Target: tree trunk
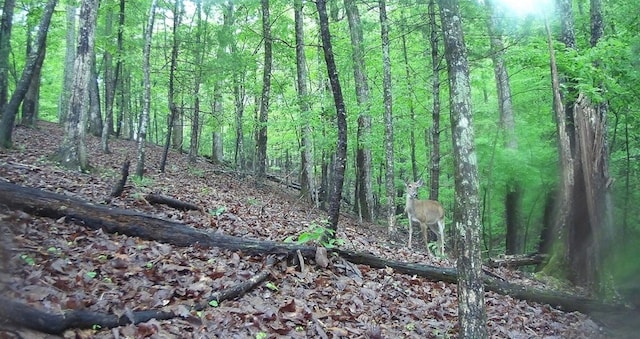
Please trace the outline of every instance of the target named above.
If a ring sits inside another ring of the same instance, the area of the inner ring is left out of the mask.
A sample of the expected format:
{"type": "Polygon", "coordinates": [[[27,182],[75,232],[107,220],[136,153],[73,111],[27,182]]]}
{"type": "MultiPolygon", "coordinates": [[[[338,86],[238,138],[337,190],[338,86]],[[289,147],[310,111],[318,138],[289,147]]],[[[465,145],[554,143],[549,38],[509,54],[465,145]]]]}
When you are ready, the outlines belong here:
{"type": "Polygon", "coordinates": [[[372,164],[372,155],[370,146],[368,145],[371,133],[371,122],[370,109],[371,101],[366,70],[364,57],[363,36],[362,26],[358,9],[355,0],[345,0],[344,5],[348,20],[352,49],[352,55],[356,96],[359,109],[357,137],[356,172],[356,196],[354,207],[357,214],[361,216],[362,220],[369,221],[373,220],[372,164]]]}
{"type": "MultiPolygon", "coordinates": [[[[196,3],[196,16],[197,24],[195,38],[195,73],[193,98],[194,102],[190,144],[188,158],[190,163],[195,163],[198,154],[200,127],[200,85],[202,77],[202,63],[205,46],[201,44],[202,38],[203,23],[202,16],[202,2],[198,0],[196,3]]],[[[214,93],[214,100],[217,101],[217,95],[214,93]]]]}
{"type": "Polygon", "coordinates": [[[166,139],[160,164],[160,170],[163,174],[165,171],[169,149],[171,142],[172,133],[178,112],[177,106],[175,102],[175,73],[177,69],[177,63],[179,46],[178,27],[180,26],[181,14],[180,5],[182,1],[176,1],[174,6],[173,27],[172,25],[173,33],[173,40],[171,52],[168,89],[168,98],[167,96],[169,113],[166,139]]]}
{"type": "Polygon", "coordinates": [[[75,56],[76,38],[76,15],[77,9],[72,3],[68,3],[65,5],[66,17],[66,34],[65,39],[66,43],[64,65],[64,74],[63,78],[62,91],[59,97],[58,116],[58,120],[60,123],[64,123],[69,109],[68,107],[73,84],[73,72],[75,56]]]}
{"type": "Polygon", "coordinates": [[[140,124],[138,136],[137,159],[136,171],[135,175],[139,178],[142,178],[144,174],[145,162],[145,149],[147,126],[149,121],[151,94],[150,67],[150,58],[152,37],[157,0],[152,0],[144,37],[143,62],[143,84],[144,88],[143,99],[143,107],[140,119],[140,124]]]}
{"type": "Polygon", "coordinates": [[[471,91],[467,55],[460,18],[458,0],[440,0],[440,12],[444,36],[445,56],[447,61],[450,87],[450,98],[455,176],[455,208],[454,223],[458,239],[457,267],[459,271],[458,284],[458,313],[461,338],[488,338],[486,325],[487,319],[484,301],[484,290],[482,278],[482,268],[480,241],[480,231],[481,227],[479,206],[477,162],[474,143],[473,119],[471,105],[471,91]]]}
{"type": "Polygon", "coordinates": [[[262,93],[260,103],[260,109],[256,137],[256,173],[258,177],[263,177],[266,175],[267,149],[267,127],[269,108],[271,81],[272,55],[272,41],[271,36],[269,6],[269,0],[261,0],[262,8],[262,23],[264,43],[264,65],[262,86],[262,93]]]}
{"type": "Polygon", "coordinates": [[[96,56],[94,51],[92,58],[91,67],[91,71],[89,89],[89,132],[94,136],[101,136],[102,131],[103,127],[103,122],[101,114],[100,98],[99,93],[98,76],[96,62],[96,56]]]}
{"type": "MultiPolygon", "coordinates": [[[[22,116],[21,123],[30,127],[34,127],[38,117],[39,109],[40,84],[41,82],[41,72],[46,53],[46,42],[42,49],[42,53],[39,53],[34,67],[34,72],[22,105],[22,116]]],[[[27,57],[33,49],[29,33],[28,38],[27,47],[27,57]]]]}
{"type": "MultiPolygon", "coordinates": [[[[110,153],[108,142],[110,135],[114,133],[114,111],[116,88],[121,80],[120,74],[122,70],[123,44],[123,35],[125,20],[125,0],[120,0],[119,5],[117,43],[117,59],[115,69],[111,72],[106,71],[107,68],[105,64],[105,73],[110,73],[110,80],[105,82],[105,109],[106,115],[101,137],[101,148],[104,153],[110,153]]],[[[119,130],[119,124],[122,122],[118,120],[116,130],[119,130]]],[[[111,27],[111,19],[108,19],[108,27],[111,27]]],[[[109,18],[112,14],[111,10],[109,12],[109,18]]],[[[107,52],[105,52],[105,57],[107,56],[107,52]]],[[[108,53],[109,58],[112,57],[108,53]]]]}
{"type": "MultiPolygon", "coordinates": [[[[31,82],[36,66],[39,54],[44,52],[48,30],[51,19],[57,0],[49,0],[46,5],[40,21],[34,49],[27,59],[20,79],[17,84],[9,102],[4,106],[4,110],[1,112],[2,116],[0,119],[0,147],[8,148],[12,147],[12,134],[16,117],[19,107],[25,96],[31,82]]],[[[2,30],[4,32],[11,30],[3,27],[2,30]]],[[[5,24],[4,15],[3,13],[3,24],[5,24]]],[[[10,19],[8,24],[11,24],[10,19]]]]}
{"type": "MultiPolygon", "coordinates": [[[[504,59],[504,45],[502,39],[502,27],[501,16],[492,0],[485,3],[489,12],[489,17],[487,23],[492,53],[491,53],[498,96],[498,105],[500,116],[500,124],[505,136],[505,145],[508,152],[516,153],[518,149],[518,143],[516,135],[514,113],[512,102],[508,71],[504,59]]],[[[508,179],[505,196],[506,242],[506,254],[518,254],[523,253],[524,249],[523,234],[524,230],[524,226],[522,222],[522,186],[518,178],[514,176],[508,179]]]]}
{"type": "Polygon", "coordinates": [[[333,53],[325,0],[317,0],[316,5],[318,11],[320,27],[320,31],[329,81],[332,89],[336,113],[338,132],[338,138],[336,148],[332,177],[333,182],[330,199],[329,213],[329,229],[333,230],[333,233],[327,236],[334,236],[337,228],[339,218],[340,208],[346,163],[347,151],[347,130],[346,111],[337,69],[335,62],[333,53]]]}
{"type": "Polygon", "coordinates": [[[294,5],[296,45],[296,63],[298,99],[301,112],[301,170],[300,180],[301,184],[301,197],[305,198],[312,201],[317,205],[316,195],[313,194],[316,187],[313,169],[312,138],[312,133],[309,121],[310,117],[310,111],[307,85],[308,77],[306,65],[305,45],[304,36],[304,28],[303,5],[302,0],[295,0],[294,5]]]}
{"type": "Polygon", "coordinates": [[[11,50],[11,44],[10,46],[11,37],[13,16],[15,5],[15,0],[5,0],[2,9],[2,14],[0,17],[0,116],[5,114],[4,113],[8,98],[8,86],[9,64],[9,58],[11,50]]]}
{"type": "Polygon", "coordinates": [[[435,0],[430,0],[428,6],[430,33],[431,58],[432,74],[433,78],[432,87],[432,95],[433,99],[431,137],[432,148],[430,160],[430,187],[429,200],[439,201],[440,157],[440,114],[441,110],[440,106],[440,65],[441,57],[439,51],[438,43],[439,37],[436,19],[435,0]]]}
{"type": "Polygon", "coordinates": [[[385,177],[386,197],[387,201],[386,208],[386,213],[388,224],[388,233],[390,236],[395,229],[395,199],[396,193],[395,184],[394,161],[394,134],[392,108],[392,90],[391,63],[389,53],[389,23],[387,17],[385,0],[379,0],[381,31],[383,70],[383,100],[385,109],[384,113],[385,135],[385,150],[386,168],[385,177]]]}

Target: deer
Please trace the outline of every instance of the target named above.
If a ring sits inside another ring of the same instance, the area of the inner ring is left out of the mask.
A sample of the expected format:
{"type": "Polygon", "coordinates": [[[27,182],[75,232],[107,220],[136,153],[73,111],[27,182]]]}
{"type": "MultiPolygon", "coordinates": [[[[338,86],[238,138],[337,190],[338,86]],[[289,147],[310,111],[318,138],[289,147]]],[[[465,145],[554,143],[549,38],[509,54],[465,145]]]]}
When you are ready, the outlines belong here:
{"type": "Polygon", "coordinates": [[[430,229],[437,234],[440,256],[444,256],[444,228],[445,224],[444,219],[445,214],[443,206],[437,201],[431,200],[418,200],[418,188],[423,186],[424,182],[421,178],[418,182],[410,183],[404,182],[407,190],[405,210],[409,220],[409,232],[408,247],[411,248],[412,236],[412,223],[415,222],[419,223],[423,234],[424,242],[427,247],[427,252],[431,253],[428,248],[428,233],[430,229]]]}

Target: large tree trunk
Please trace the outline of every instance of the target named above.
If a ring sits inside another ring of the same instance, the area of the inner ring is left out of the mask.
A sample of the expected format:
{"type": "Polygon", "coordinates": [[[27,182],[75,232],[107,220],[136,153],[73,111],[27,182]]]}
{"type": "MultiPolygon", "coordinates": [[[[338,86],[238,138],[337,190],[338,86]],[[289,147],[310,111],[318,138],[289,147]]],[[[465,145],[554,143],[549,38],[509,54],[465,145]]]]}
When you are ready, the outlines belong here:
{"type": "Polygon", "coordinates": [[[362,26],[357,6],[355,0],[345,0],[344,5],[348,20],[352,49],[352,57],[353,63],[356,98],[359,108],[357,138],[355,204],[354,203],[355,212],[360,216],[362,220],[371,221],[373,217],[372,165],[372,155],[370,146],[368,146],[368,140],[371,134],[371,123],[370,108],[371,102],[364,57],[363,36],[362,26]]]}
{"type": "Polygon", "coordinates": [[[64,72],[62,90],[58,102],[58,120],[61,124],[65,122],[69,104],[73,83],[73,70],[75,57],[76,37],[76,15],[77,9],[72,3],[68,3],[65,5],[66,17],[66,32],[65,41],[66,43],[64,65],[64,72]]]}
{"type": "Polygon", "coordinates": [[[256,165],[255,169],[258,177],[263,177],[266,175],[267,157],[267,127],[269,108],[271,81],[272,55],[272,43],[270,25],[269,0],[261,0],[262,6],[262,23],[264,43],[264,57],[262,89],[262,93],[260,103],[260,111],[256,135],[256,165]]]}
{"type": "MultiPolygon", "coordinates": [[[[3,107],[2,116],[0,120],[0,147],[8,148],[12,147],[12,134],[16,117],[20,104],[23,100],[27,92],[33,76],[37,62],[39,54],[44,52],[48,30],[51,19],[57,0],[49,0],[46,5],[40,21],[39,27],[34,49],[27,59],[20,79],[18,82],[9,102],[3,107]]],[[[10,29],[2,28],[2,31],[10,31],[10,29]]],[[[8,25],[12,24],[9,20],[8,25]]],[[[0,67],[4,66],[0,63],[0,67]]],[[[3,18],[6,16],[3,13],[3,18]]]]}
{"type": "Polygon", "coordinates": [[[473,117],[471,107],[471,91],[466,46],[464,41],[458,2],[454,0],[442,0],[439,5],[444,36],[445,56],[447,61],[450,87],[450,98],[455,178],[455,208],[454,223],[458,241],[457,266],[459,271],[458,286],[460,338],[484,338],[488,337],[486,325],[487,319],[484,301],[484,289],[482,280],[480,238],[481,223],[479,206],[477,162],[474,143],[473,117]]]}
{"type": "Polygon", "coordinates": [[[383,65],[383,100],[385,109],[384,113],[385,135],[385,156],[386,162],[385,183],[387,204],[386,205],[386,213],[388,225],[388,234],[391,235],[395,228],[395,195],[396,197],[394,166],[394,145],[392,105],[392,96],[391,89],[392,85],[391,70],[391,65],[389,53],[389,23],[387,17],[385,0],[379,0],[383,65]]]}
{"type": "Polygon", "coordinates": [[[329,81],[332,89],[336,113],[338,132],[338,137],[332,176],[333,185],[331,185],[329,213],[329,229],[333,230],[333,233],[327,236],[334,236],[337,229],[341,203],[347,152],[347,130],[346,111],[337,69],[334,58],[332,47],[331,38],[325,0],[317,0],[316,5],[319,17],[320,32],[329,81]]]}
{"type": "Polygon", "coordinates": [[[151,46],[154,21],[157,0],[152,0],[145,32],[143,54],[143,84],[144,88],[143,99],[143,108],[141,113],[138,137],[137,158],[136,170],[135,174],[138,178],[142,178],[144,174],[145,162],[145,148],[147,128],[149,120],[151,96],[150,63],[151,46]]]}

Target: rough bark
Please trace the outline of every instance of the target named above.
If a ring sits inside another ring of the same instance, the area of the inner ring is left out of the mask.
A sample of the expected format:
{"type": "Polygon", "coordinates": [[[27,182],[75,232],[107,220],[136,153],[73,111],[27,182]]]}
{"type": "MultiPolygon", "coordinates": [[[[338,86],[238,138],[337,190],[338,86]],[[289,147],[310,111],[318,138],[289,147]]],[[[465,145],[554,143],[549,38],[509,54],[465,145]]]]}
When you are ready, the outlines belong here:
{"type": "Polygon", "coordinates": [[[203,209],[202,208],[192,203],[181,201],[177,199],[159,194],[152,193],[154,194],[149,194],[145,195],[145,200],[152,204],[163,204],[176,209],[181,210],[187,211],[192,210],[198,211],[203,209]]]}
{"type": "Polygon", "coordinates": [[[313,168],[313,154],[312,133],[310,123],[310,112],[308,92],[308,77],[306,65],[306,61],[304,34],[304,28],[303,5],[302,0],[295,0],[294,5],[296,45],[296,63],[297,79],[298,102],[301,113],[301,167],[301,173],[300,177],[301,185],[301,197],[312,200],[317,207],[317,194],[314,194],[316,187],[313,168]]]}
{"type": "Polygon", "coordinates": [[[150,64],[151,44],[157,0],[152,0],[144,37],[143,60],[143,84],[144,88],[143,101],[143,108],[141,113],[138,137],[137,158],[136,170],[135,175],[140,178],[142,178],[144,174],[145,162],[145,147],[147,130],[147,126],[149,122],[150,106],[151,97],[150,64]]]}
{"type": "Polygon", "coordinates": [[[58,120],[61,124],[65,122],[68,111],[69,102],[73,84],[73,69],[75,57],[76,35],[76,15],[77,9],[72,3],[68,3],[65,5],[66,19],[66,30],[65,41],[66,43],[64,65],[64,72],[62,90],[58,102],[59,103],[58,110],[58,120]]]}
{"type": "Polygon", "coordinates": [[[395,199],[396,195],[394,167],[394,134],[392,108],[392,96],[391,89],[392,85],[391,68],[391,63],[389,53],[389,23],[387,17],[385,0],[379,0],[381,31],[383,70],[383,100],[385,109],[384,112],[385,138],[385,157],[386,163],[385,180],[386,200],[387,198],[386,213],[388,225],[388,234],[391,235],[395,228],[395,199]]]}
{"type": "MultiPolygon", "coordinates": [[[[187,247],[197,245],[205,248],[212,247],[242,251],[247,254],[281,254],[290,257],[297,257],[298,253],[308,260],[316,260],[316,247],[312,246],[262,240],[244,237],[238,237],[195,229],[183,223],[156,218],[145,214],[96,204],[73,197],[0,181],[0,203],[10,209],[23,211],[36,216],[47,217],[57,220],[64,217],[68,221],[95,230],[100,229],[108,233],[115,233],[157,241],[181,247],[187,247]]],[[[603,303],[598,300],[556,292],[516,285],[497,278],[493,275],[483,275],[485,290],[491,291],[516,298],[550,305],[568,312],[577,311],[588,314],[592,312],[622,312],[627,310],[624,305],[603,303]]],[[[396,271],[404,274],[421,276],[431,280],[452,283],[457,283],[461,273],[454,268],[446,268],[414,263],[406,263],[377,257],[371,254],[339,249],[329,249],[334,253],[355,264],[361,264],[380,269],[392,268],[396,271]]]]}
{"type": "Polygon", "coordinates": [[[320,33],[329,81],[332,89],[336,113],[336,117],[338,130],[334,164],[332,172],[333,185],[331,186],[330,199],[330,204],[328,212],[329,216],[329,228],[334,231],[333,234],[337,231],[343,187],[347,153],[347,131],[346,110],[336,64],[333,53],[325,0],[320,0],[315,3],[319,14],[320,33]]]}
{"type": "Polygon", "coordinates": [[[257,129],[256,134],[256,173],[258,177],[264,177],[266,173],[267,151],[267,126],[269,110],[271,82],[272,54],[272,47],[271,28],[269,9],[269,0],[261,0],[262,8],[262,22],[264,45],[264,57],[262,89],[260,104],[260,109],[257,129]]]}
{"type": "Polygon", "coordinates": [[[178,115],[178,108],[175,101],[175,75],[177,68],[177,64],[179,49],[179,45],[178,28],[180,25],[181,11],[179,6],[181,2],[176,0],[174,7],[173,36],[171,52],[168,88],[168,107],[169,111],[167,131],[163,152],[160,164],[160,170],[163,174],[165,171],[168,154],[175,122],[178,115]]]}
{"type": "Polygon", "coordinates": [[[356,164],[355,211],[360,216],[362,220],[371,221],[373,217],[372,165],[372,157],[371,148],[368,144],[371,133],[371,120],[370,111],[371,101],[365,64],[363,34],[361,20],[355,0],[345,0],[344,5],[348,20],[352,50],[352,55],[356,96],[357,103],[360,111],[358,117],[356,164]]]}
{"type": "Polygon", "coordinates": [[[5,106],[7,103],[8,95],[9,56],[11,49],[10,43],[11,39],[13,15],[15,6],[15,0],[5,0],[2,7],[2,16],[0,16],[0,115],[4,114],[5,106]]]}
{"type": "MultiPolygon", "coordinates": [[[[39,25],[38,33],[36,39],[35,44],[31,54],[27,58],[22,74],[8,103],[3,107],[2,116],[0,120],[0,147],[8,148],[12,147],[12,134],[16,117],[19,107],[25,96],[32,79],[39,54],[44,52],[46,42],[47,34],[51,19],[57,0],[49,0],[44,9],[39,25]]],[[[2,25],[6,24],[3,19],[2,25]]],[[[9,26],[12,23],[8,22],[9,26]]]]}
{"type": "Polygon", "coordinates": [[[459,271],[458,287],[460,338],[488,338],[486,325],[487,319],[484,301],[480,239],[481,220],[479,206],[477,161],[475,152],[473,120],[471,105],[471,91],[466,46],[464,41],[458,1],[454,0],[439,1],[449,79],[455,185],[455,206],[454,225],[458,239],[457,267],[459,271]]]}
{"type": "Polygon", "coordinates": [[[433,99],[431,136],[432,150],[430,160],[430,188],[429,199],[438,201],[439,197],[440,161],[440,117],[441,113],[440,96],[440,66],[441,58],[439,48],[439,32],[436,19],[435,0],[430,0],[428,7],[430,34],[431,59],[432,73],[433,78],[432,83],[432,95],[433,99]]]}

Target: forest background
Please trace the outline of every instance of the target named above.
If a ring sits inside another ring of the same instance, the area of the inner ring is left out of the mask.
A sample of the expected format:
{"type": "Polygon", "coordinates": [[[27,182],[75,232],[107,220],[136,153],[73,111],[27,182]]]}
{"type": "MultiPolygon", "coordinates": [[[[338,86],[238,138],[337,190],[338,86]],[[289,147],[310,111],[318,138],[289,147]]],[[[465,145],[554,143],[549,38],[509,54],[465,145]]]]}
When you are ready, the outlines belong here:
{"type": "MultiPolygon", "coordinates": [[[[87,118],[89,133],[104,136],[103,148],[108,149],[108,138],[143,139],[197,155],[203,155],[241,170],[280,176],[301,183],[303,194],[319,205],[326,203],[332,176],[331,171],[337,136],[332,95],[329,88],[314,6],[303,6],[305,57],[301,63],[296,54],[294,7],[290,2],[271,1],[267,37],[260,2],[120,1],[101,1],[97,14],[95,49],[89,91],[91,99],[87,118]],[[157,5],[153,30],[148,32],[149,8],[157,5]],[[151,35],[148,68],[143,59],[146,37],[151,35]],[[150,101],[145,103],[145,70],[149,71],[150,101]],[[306,69],[307,78],[300,84],[297,65],[306,69]],[[145,112],[149,114],[147,130],[142,124],[145,112]],[[266,59],[268,45],[273,60],[266,59]],[[265,86],[265,73],[269,74],[269,86],[265,86]]],[[[545,18],[550,22],[558,71],[573,82],[563,87],[565,94],[577,90],[598,105],[605,104],[608,175],[607,189],[611,196],[612,249],[603,259],[619,280],[639,272],[636,249],[639,215],[632,210],[640,197],[633,187],[638,187],[637,142],[638,92],[640,4],[623,1],[601,2],[603,36],[592,43],[592,9],[597,1],[556,1],[533,15],[516,14],[499,4],[465,1],[461,3],[462,22],[469,56],[476,148],[480,186],[483,250],[486,257],[504,253],[550,252],[544,230],[551,228],[549,218],[561,176],[557,126],[545,18]],[[505,119],[495,69],[500,62],[506,67],[513,115],[505,119]],[[563,40],[568,4],[575,36],[575,46],[563,40]]],[[[438,20],[429,15],[433,2],[392,1],[387,3],[389,41],[381,40],[378,2],[329,1],[331,34],[338,75],[343,83],[349,141],[343,195],[348,206],[365,221],[377,220],[386,227],[397,222],[385,213],[390,208],[402,214],[404,182],[422,179],[430,184],[430,198],[440,200],[447,211],[454,211],[454,179],[446,67],[438,20]],[[387,195],[385,180],[390,150],[384,146],[390,129],[393,133],[393,185],[397,195],[387,195]],[[391,81],[390,92],[385,94],[383,48],[388,47],[391,81]]],[[[71,88],[69,76],[73,63],[77,36],[77,3],[57,3],[47,34],[47,42],[31,89],[26,95],[18,121],[29,126],[37,119],[64,122],[71,88]]],[[[0,40],[3,53],[10,50],[1,68],[3,112],[37,41],[38,26],[46,9],[40,1],[3,1],[3,21],[9,4],[14,4],[11,38],[0,40]]],[[[407,220],[398,219],[397,228],[406,228],[407,220]]]]}

